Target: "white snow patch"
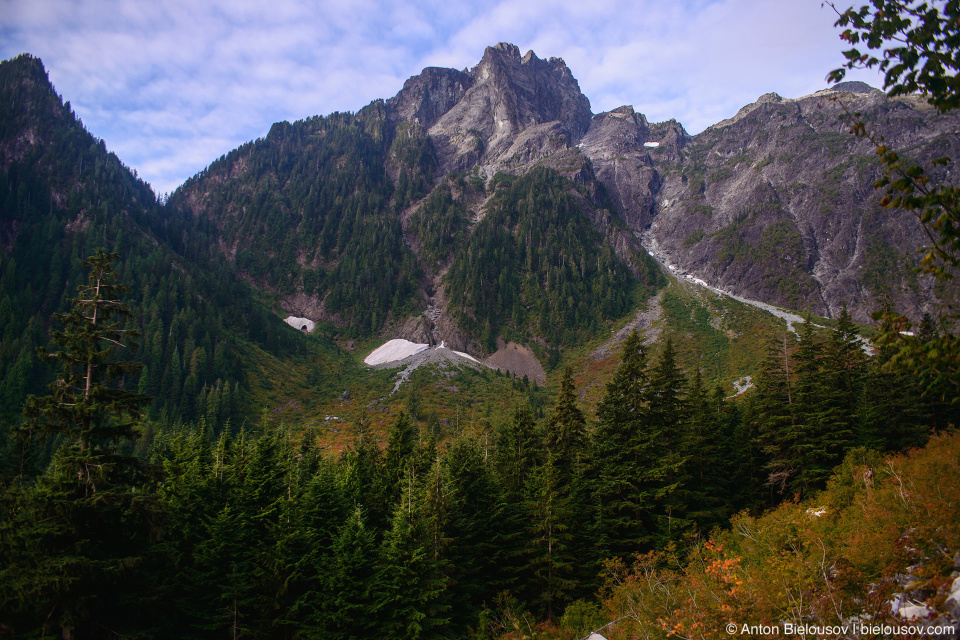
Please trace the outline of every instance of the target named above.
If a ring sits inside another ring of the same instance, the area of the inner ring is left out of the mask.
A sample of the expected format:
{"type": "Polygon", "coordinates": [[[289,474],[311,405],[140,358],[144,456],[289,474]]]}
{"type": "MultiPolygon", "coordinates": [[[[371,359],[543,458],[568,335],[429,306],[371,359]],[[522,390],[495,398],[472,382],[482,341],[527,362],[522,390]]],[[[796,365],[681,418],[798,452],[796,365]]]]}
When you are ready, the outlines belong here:
{"type": "Polygon", "coordinates": [[[284,320],[287,324],[296,329],[301,331],[306,330],[308,333],[313,331],[316,325],[311,319],[289,316],[284,320]]]}
{"type": "MultiPolygon", "coordinates": [[[[483,364],[478,360],[470,355],[466,353],[454,350],[453,353],[459,356],[478,363],[479,364],[483,364]]],[[[440,349],[448,349],[445,344],[445,341],[441,341],[440,345],[435,348],[440,349]]]]}
{"type": "Polygon", "coordinates": [[[656,148],[660,146],[660,143],[655,141],[649,141],[651,142],[647,142],[643,143],[643,146],[647,148],[656,148]]]}
{"type": "Polygon", "coordinates": [[[404,339],[392,339],[377,349],[372,352],[364,359],[364,363],[371,366],[396,361],[402,360],[429,348],[428,344],[413,343],[404,339]]]}

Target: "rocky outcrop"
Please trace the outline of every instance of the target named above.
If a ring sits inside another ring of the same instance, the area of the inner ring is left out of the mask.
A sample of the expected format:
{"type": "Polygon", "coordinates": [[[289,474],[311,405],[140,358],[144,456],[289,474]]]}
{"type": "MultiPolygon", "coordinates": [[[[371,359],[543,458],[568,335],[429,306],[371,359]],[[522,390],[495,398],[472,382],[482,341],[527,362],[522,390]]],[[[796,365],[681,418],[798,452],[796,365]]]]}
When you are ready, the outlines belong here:
{"type": "MultiPolygon", "coordinates": [[[[938,315],[942,301],[955,297],[956,290],[916,274],[917,250],[930,242],[916,218],[881,207],[873,184],[883,173],[871,142],[851,135],[843,116],[856,112],[888,144],[923,162],[939,156],[960,157],[960,117],[940,114],[915,97],[892,98],[862,83],[848,83],[794,100],[769,92],[731,117],[692,137],[674,120],[653,124],[629,105],[595,115],[567,65],[559,58],[542,59],[507,43],[487,48],[477,66],[463,71],[430,67],[408,80],[398,94],[357,113],[275,126],[265,140],[243,147],[186,184],[173,198],[174,204],[218,219],[220,249],[235,262],[256,265],[291,254],[253,241],[282,219],[298,260],[286,270],[270,266],[271,273],[297,273],[305,268],[332,272],[357,243],[351,225],[325,219],[331,202],[372,187],[386,175],[395,190],[372,208],[366,200],[344,210],[380,216],[379,229],[401,220],[404,240],[410,235],[409,218],[440,183],[470,182],[473,196],[461,221],[450,217],[451,232],[461,247],[485,215],[486,184],[499,171],[520,175],[538,166],[554,169],[574,183],[569,191],[617,256],[641,272],[638,254],[644,247],[675,271],[744,298],[834,317],[845,303],[856,321],[866,322],[885,299],[915,319],[925,311],[938,315]],[[333,175],[344,182],[338,193],[310,199],[315,185],[331,185],[333,175]],[[362,156],[369,175],[340,170],[362,156]],[[289,155],[309,157],[293,175],[289,155]],[[301,182],[274,198],[294,176],[301,182]],[[453,171],[471,175],[441,180],[453,171]],[[348,138],[354,147],[336,147],[348,138]]],[[[453,247],[443,268],[426,267],[416,304],[437,311],[434,317],[417,309],[410,319],[393,315],[397,309],[379,309],[378,329],[414,340],[481,353],[477,338],[457,325],[442,294],[444,273],[457,258],[453,247]]],[[[325,289],[307,297],[295,287],[279,301],[288,313],[341,325],[358,321],[343,310],[340,318],[325,308],[325,289]]],[[[403,258],[399,241],[385,254],[398,259],[383,271],[425,263],[410,239],[404,246],[415,256],[403,258]]],[[[0,244],[15,230],[0,228],[0,244]]],[[[329,305],[360,292],[350,290],[329,305]]],[[[285,283],[267,283],[289,292],[285,283]]]]}
{"type": "Polygon", "coordinates": [[[660,180],[654,207],[648,215],[644,200],[637,203],[638,214],[627,220],[651,219],[649,226],[633,226],[673,264],[687,273],[739,295],[833,317],[847,303],[857,321],[866,322],[885,298],[917,317],[922,311],[939,311],[932,281],[915,275],[916,251],[929,241],[915,217],[878,206],[881,195],[872,185],[883,174],[871,142],[851,136],[843,116],[856,111],[885,142],[925,162],[939,155],[958,156],[960,145],[953,133],[960,125],[960,117],[940,116],[917,98],[890,99],[881,92],[822,91],[795,101],[769,93],[728,120],[713,126],[684,144],[680,162],[659,160],[655,149],[651,155],[660,180]]]}
{"type": "Polygon", "coordinates": [[[405,82],[402,90],[395,96],[386,102],[392,118],[398,121],[415,121],[425,128],[429,128],[443,115],[459,102],[473,85],[473,79],[470,74],[452,69],[430,67],[405,82]]]}
{"type": "MultiPolygon", "coordinates": [[[[436,149],[442,172],[471,169],[477,165],[489,165],[492,171],[502,164],[517,163],[517,156],[532,139],[538,152],[550,147],[563,148],[575,144],[587,129],[591,118],[589,101],[580,91],[578,83],[562,59],[541,60],[531,51],[522,57],[516,45],[501,43],[486,49],[480,63],[469,72],[471,84],[458,102],[431,124],[428,131],[436,149]],[[513,149],[518,141],[521,149],[513,149]]],[[[425,82],[417,79],[413,85],[425,82]]]]}
{"type": "Polygon", "coordinates": [[[488,367],[509,373],[518,378],[525,378],[541,386],[546,384],[546,373],[538,359],[530,348],[514,342],[505,343],[501,338],[497,343],[497,351],[482,362],[488,367]]]}
{"type": "Polygon", "coordinates": [[[635,112],[631,106],[624,106],[609,112],[599,114],[592,119],[591,126],[578,146],[586,157],[592,162],[597,178],[603,182],[612,197],[618,213],[633,230],[645,229],[650,223],[653,215],[656,195],[660,188],[660,172],[656,169],[651,153],[655,151],[661,154],[668,148],[682,146],[689,137],[679,127],[681,133],[679,138],[673,130],[664,131],[675,135],[659,137],[651,129],[644,116],[635,112]]]}

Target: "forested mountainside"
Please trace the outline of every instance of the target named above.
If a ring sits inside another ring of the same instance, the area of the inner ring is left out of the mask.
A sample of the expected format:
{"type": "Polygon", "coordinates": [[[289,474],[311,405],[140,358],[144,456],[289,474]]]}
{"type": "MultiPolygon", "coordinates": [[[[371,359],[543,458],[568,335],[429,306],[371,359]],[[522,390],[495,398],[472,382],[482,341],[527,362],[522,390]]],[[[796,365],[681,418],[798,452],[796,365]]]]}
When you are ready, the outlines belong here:
{"type": "Polygon", "coordinates": [[[0,192],[3,201],[0,216],[0,324],[3,334],[0,346],[0,421],[5,445],[9,426],[18,424],[24,399],[30,393],[42,393],[53,373],[37,359],[36,349],[48,345],[48,329],[60,329],[52,314],[65,311],[79,284],[87,278],[79,263],[101,245],[121,255],[121,277],[130,289],[127,299],[134,311],[131,328],[141,331],[140,349],[130,355],[146,367],[124,383],[155,398],[147,414],[160,422],[205,418],[214,426],[260,414],[261,374],[265,361],[282,357],[302,375],[320,381],[314,370],[335,357],[291,330],[263,304],[212,246],[216,238],[202,221],[161,206],[149,186],[132,174],[106,146],[88,133],[70,107],[55,93],[39,60],[26,55],[0,64],[0,192]]]}
{"type": "Polygon", "coordinates": [[[358,112],[277,124],[265,138],[231,152],[177,190],[167,205],[210,222],[218,232],[221,251],[256,285],[276,291],[285,310],[300,316],[329,321],[358,337],[385,332],[483,353],[492,353],[497,338],[540,341],[552,347],[572,345],[578,332],[590,334],[636,307],[662,280],[655,265],[614,211],[603,187],[582,154],[564,152],[589,122],[588,104],[562,62],[516,65],[498,49],[489,51],[474,74],[461,79],[462,99],[434,122],[422,103],[435,103],[428,90],[413,81],[393,100],[375,102],[358,112]],[[478,170],[477,161],[494,153],[504,157],[503,168],[515,167],[514,174],[478,170]],[[558,154],[540,163],[538,172],[511,188],[513,178],[533,167],[528,158],[543,159],[548,140],[558,154]],[[475,150],[450,158],[454,138],[461,145],[466,138],[475,150]],[[441,313],[428,324],[418,319],[431,306],[441,313]],[[549,136],[529,133],[549,118],[549,136]],[[577,107],[576,118],[564,112],[570,102],[577,107]],[[449,172],[444,167],[462,166],[467,171],[449,172]],[[452,137],[437,131],[461,131],[452,137]],[[410,111],[410,121],[397,117],[410,111]]]}
{"type": "MultiPolygon", "coordinates": [[[[880,207],[870,185],[879,170],[864,142],[843,132],[842,108],[857,109],[877,130],[921,159],[953,151],[955,116],[937,115],[912,98],[891,99],[857,85],[792,101],[769,96],[693,138],[676,122],[653,124],[627,106],[595,117],[566,64],[502,44],[488,49],[470,72],[428,68],[388,101],[375,101],[356,114],[340,113],[273,125],[267,136],[228,153],[186,183],[163,204],[86,130],[50,85],[39,61],[26,55],[3,64],[3,254],[5,331],[3,367],[5,419],[16,421],[21,400],[45,379],[32,353],[77,284],[79,259],[101,245],[120,252],[144,342],[136,357],[148,367],[133,383],[156,398],[149,415],[164,422],[207,416],[217,425],[250,419],[267,399],[270,407],[330,404],[346,385],[322,373],[322,365],[347,356],[326,339],[305,340],[276,321],[278,310],[320,322],[320,334],[349,346],[352,338],[400,337],[486,356],[507,342],[524,345],[551,368],[568,352],[618,329],[668,281],[651,254],[674,269],[734,293],[835,317],[844,303],[861,322],[884,302],[916,318],[952,299],[955,287],[918,276],[911,267],[926,239],[916,219],[880,207]],[[295,359],[296,383],[246,374],[247,370],[276,371],[295,359]]],[[[717,340],[733,340],[741,330],[692,310],[693,324],[713,327],[717,340]]],[[[671,293],[657,299],[672,308],[701,307],[671,293]]],[[[693,342],[680,340],[681,356],[688,363],[693,342]]],[[[673,312],[660,314],[670,322],[685,322],[673,312]]],[[[711,373],[733,379],[733,370],[711,373]]]]}
{"type": "MultiPolygon", "coordinates": [[[[776,583],[792,593],[835,598],[834,607],[815,607],[818,619],[863,613],[889,620],[885,602],[866,598],[873,582],[909,570],[923,579],[910,587],[932,603],[942,602],[946,561],[958,547],[955,528],[957,480],[956,434],[940,436],[903,472],[901,460],[882,461],[879,452],[919,445],[957,421],[956,407],[924,397],[913,376],[888,373],[867,359],[843,314],[838,328],[820,337],[805,323],[798,348],[782,352],[773,340],[756,391],[746,403],[726,402],[722,388],[711,390],[679,369],[670,342],[656,359],[636,332],[628,336],[594,417],[581,412],[571,371],[565,372],[558,397],[540,421],[523,406],[488,430],[481,420],[443,439],[402,414],[391,424],[383,450],[364,421],[358,422],[352,446],[330,456],[319,443],[273,421],[260,424],[261,434],[223,432],[216,438],[204,422],[161,431],[143,458],[120,457],[110,445],[79,450],[67,439],[45,472],[29,482],[7,481],[0,496],[0,614],[7,629],[32,637],[56,629],[68,637],[166,637],[493,638],[515,632],[531,638],[581,637],[606,622],[620,621],[607,636],[628,638],[639,626],[666,638],[662,623],[715,625],[726,613],[714,599],[690,597],[682,585],[700,589],[746,584],[757,593],[776,583]],[[845,580],[821,582],[816,566],[839,566],[845,580]],[[738,512],[735,533],[707,533],[738,512]],[[642,578],[653,575],[680,592],[665,594],[642,578]],[[867,500],[870,532],[854,527],[867,500]],[[749,515],[782,502],[786,505],[759,520],[749,515]],[[758,563],[747,568],[737,553],[749,553],[758,563]],[[705,558],[724,572],[702,568],[705,558]],[[803,569],[812,556],[822,564],[803,569]]],[[[726,589],[718,603],[742,602],[743,610],[809,623],[781,590],[757,599],[726,589]]]]}

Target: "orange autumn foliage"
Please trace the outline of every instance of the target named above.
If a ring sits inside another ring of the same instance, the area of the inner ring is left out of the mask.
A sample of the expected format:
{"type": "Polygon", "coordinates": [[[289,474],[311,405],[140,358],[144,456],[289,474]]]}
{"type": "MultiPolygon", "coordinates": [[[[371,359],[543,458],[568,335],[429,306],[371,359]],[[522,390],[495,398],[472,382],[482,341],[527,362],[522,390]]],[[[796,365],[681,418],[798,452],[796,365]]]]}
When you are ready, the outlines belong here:
{"type": "Polygon", "coordinates": [[[684,566],[669,568],[665,554],[639,555],[631,567],[613,561],[607,565],[601,596],[610,620],[620,620],[603,633],[610,640],[633,638],[728,638],[728,624],[758,626],[783,624],[836,625],[866,613],[874,621],[893,620],[889,602],[894,592],[902,589],[892,578],[909,573],[915,580],[909,589],[924,596],[929,607],[941,611],[955,555],[960,549],[960,434],[952,432],[933,436],[926,447],[901,455],[882,457],[875,452],[859,449],[851,451],[824,491],[801,503],[787,503],[761,516],[736,515],[730,529],[690,545],[684,566]]]}

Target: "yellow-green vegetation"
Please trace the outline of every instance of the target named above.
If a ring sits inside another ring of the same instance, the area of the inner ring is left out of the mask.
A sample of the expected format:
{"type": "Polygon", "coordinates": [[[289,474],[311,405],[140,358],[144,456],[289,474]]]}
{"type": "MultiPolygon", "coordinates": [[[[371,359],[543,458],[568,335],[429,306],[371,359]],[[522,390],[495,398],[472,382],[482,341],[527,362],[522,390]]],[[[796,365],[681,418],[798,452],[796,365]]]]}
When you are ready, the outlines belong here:
{"type": "Polygon", "coordinates": [[[242,344],[240,356],[249,364],[249,387],[243,408],[246,415],[255,415],[255,409],[260,408],[274,421],[280,421],[306,436],[313,436],[329,446],[342,440],[338,433],[352,432],[350,425],[372,402],[388,394],[393,385],[389,379],[393,372],[369,369],[358,365],[353,357],[326,345],[320,340],[304,340],[299,352],[283,359],[279,358],[251,343],[242,344]],[[341,398],[345,391],[349,392],[349,398],[341,398]]]}
{"type": "Polygon", "coordinates": [[[783,322],[771,314],[728,297],[710,291],[696,285],[676,280],[664,292],[661,299],[662,316],[659,323],[665,334],[673,339],[682,368],[690,374],[699,369],[706,383],[729,385],[733,380],[756,371],[762,357],[764,336],[783,330],[783,322]]]}
{"type": "Polygon", "coordinates": [[[465,433],[478,437],[491,433],[495,425],[512,419],[515,409],[519,407],[529,408],[534,416],[542,417],[551,399],[547,389],[495,370],[484,368],[439,369],[434,366],[420,367],[411,374],[410,378],[397,393],[393,402],[394,412],[403,411],[427,430],[445,439],[465,433]]]}
{"type": "Polygon", "coordinates": [[[675,550],[636,557],[634,564],[608,563],[601,598],[608,620],[620,620],[602,632],[610,640],[638,637],[718,638],[726,635],[727,624],[780,626],[781,635],[785,624],[822,626],[848,624],[855,615],[872,624],[897,623],[888,603],[901,588],[894,577],[908,575],[914,582],[905,588],[934,609],[942,606],[952,571],[954,555],[960,548],[960,435],[956,431],[933,437],[925,448],[885,458],[864,449],[852,450],[822,492],[802,502],[788,503],[758,518],[744,514],[734,517],[730,530],[716,533],[708,540],[691,540],[680,561],[675,550]]]}

